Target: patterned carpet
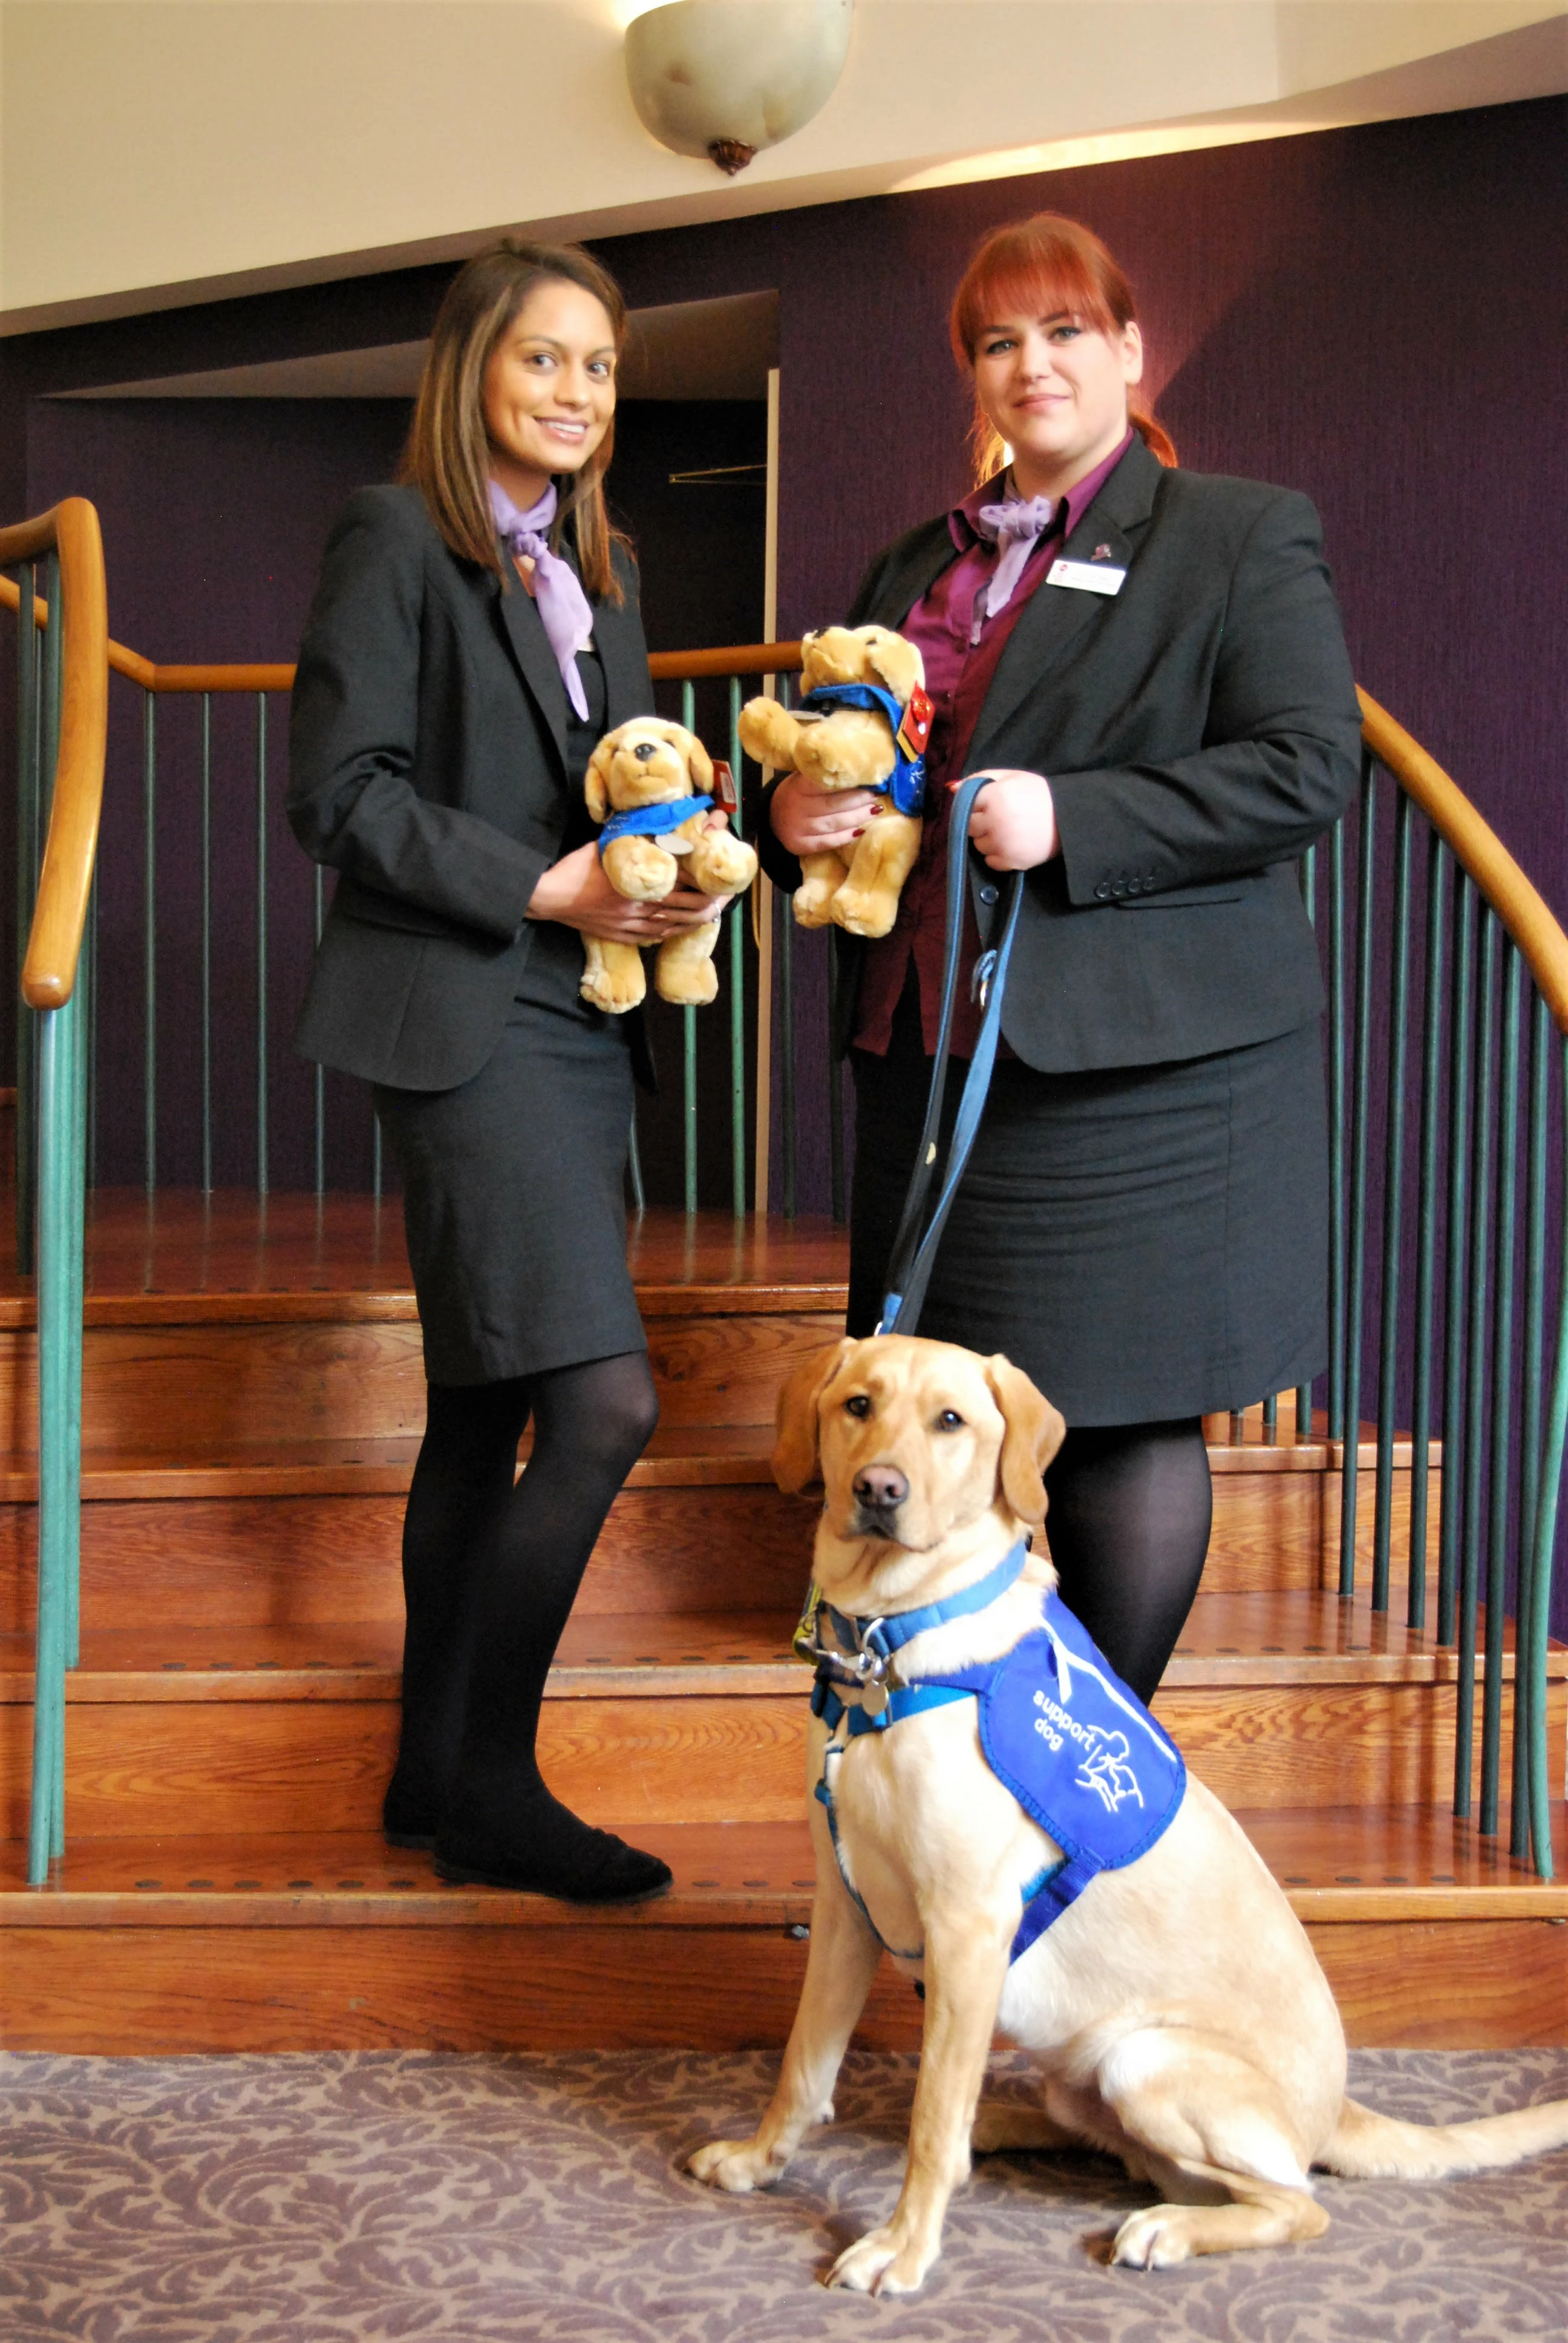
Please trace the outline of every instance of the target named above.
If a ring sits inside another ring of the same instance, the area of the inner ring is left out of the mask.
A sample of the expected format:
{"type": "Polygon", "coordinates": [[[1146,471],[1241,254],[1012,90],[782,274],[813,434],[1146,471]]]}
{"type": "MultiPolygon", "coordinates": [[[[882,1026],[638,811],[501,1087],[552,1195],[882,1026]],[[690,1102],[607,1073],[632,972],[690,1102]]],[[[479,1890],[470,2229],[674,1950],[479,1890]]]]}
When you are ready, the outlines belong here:
{"type": "MultiPolygon", "coordinates": [[[[732,2200],[703,2192],[678,2168],[684,2152],[715,2132],[748,2129],[772,2077],[771,2057],[631,2053],[508,2058],[408,2054],[131,2061],[0,2056],[0,2337],[4,2343],[393,2343],[434,2337],[467,2343],[797,2343],[875,2332],[915,2343],[1409,2343],[1562,2337],[1568,2331],[1568,2151],[1485,2178],[1422,2187],[1322,2182],[1333,2226],[1322,2243],[1142,2275],[1103,2268],[1099,2244],[1145,2193],[1092,2157],[990,2159],[952,2207],[943,2256],[921,2296],[881,2302],[823,2292],[818,2282],[839,2249],[887,2214],[896,2194],[915,2062],[855,2055],[845,2070],[836,2126],[817,2134],[772,2194],[732,2200]]],[[[1392,2114],[1444,2120],[1568,2094],[1568,2051],[1507,2054],[1362,2053],[1352,2062],[1356,2094],[1392,2114]]],[[[1002,2088],[1021,2084],[1022,2060],[997,2060],[1002,2088]]]]}

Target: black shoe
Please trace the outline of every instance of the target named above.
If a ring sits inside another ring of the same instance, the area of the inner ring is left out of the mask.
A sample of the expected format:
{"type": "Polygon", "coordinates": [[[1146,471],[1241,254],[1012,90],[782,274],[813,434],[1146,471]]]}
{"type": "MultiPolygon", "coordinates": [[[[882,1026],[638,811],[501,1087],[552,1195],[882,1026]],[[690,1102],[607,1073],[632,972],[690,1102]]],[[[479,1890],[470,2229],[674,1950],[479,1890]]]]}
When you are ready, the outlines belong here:
{"type": "Polygon", "coordinates": [[[528,1807],[524,1807],[520,1829],[514,1824],[510,1845],[484,1848],[449,1826],[442,1831],[435,1854],[435,1869],[440,1878],[457,1884],[477,1884],[594,1905],[635,1903],[667,1892],[673,1877],[668,1865],[657,1856],[631,1846],[614,1835],[588,1825],[548,1795],[537,1803],[536,1829],[528,1830],[528,1807]]]}

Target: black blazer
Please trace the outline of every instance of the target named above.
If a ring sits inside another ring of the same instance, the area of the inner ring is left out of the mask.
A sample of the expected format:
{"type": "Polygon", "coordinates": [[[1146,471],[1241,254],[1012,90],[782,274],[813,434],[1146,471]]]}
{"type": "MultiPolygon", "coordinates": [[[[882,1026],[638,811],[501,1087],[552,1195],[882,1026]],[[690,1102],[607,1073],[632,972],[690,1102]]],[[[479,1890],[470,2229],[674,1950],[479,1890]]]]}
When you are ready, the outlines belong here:
{"type": "MultiPolygon", "coordinates": [[[[291,709],[289,820],[305,851],[340,872],[295,1040],[303,1054],[373,1081],[421,1091],[455,1087],[480,1071],[499,1039],[534,938],[524,913],[542,873],[558,856],[568,814],[565,688],[532,597],[449,552],[416,488],[374,488],[355,494],[332,531],[302,645],[291,709]]],[[[596,606],[595,636],[606,679],[606,730],[654,706],[632,565],[621,565],[626,602],[596,606]]],[[[632,1042],[648,1071],[639,1020],[632,1042]]]]}
{"type": "MultiPolygon", "coordinates": [[[[1101,545],[1129,574],[1118,597],[1040,584],[1007,642],[976,727],[967,769],[1005,765],[1046,774],[1053,790],[1061,855],[1027,876],[1001,1025],[1018,1056],[1045,1071],[1164,1062],[1238,1047],[1292,1031],[1322,1010],[1319,952],[1301,900],[1295,860],[1341,814],[1358,786],[1361,719],[1314,510],[1305,497],[1252,482],[1164,468],[1136,439],[1063,547],[1065,558],[1087,561],[1101,545]]],[[[849,622],[898,626],[956,555],[945,515],[914,529],[878,558],[857,596],[849,622]]],[[[839,1045],[852,1031],[862,947],[843,937],[839,1045]]],[[[971,853],[971,889],[983,938],[996,898],[996,877],[971,853]]],[[[764,860],[780,886],[799,884],[798,866],[765,829],[764,860]]]]}

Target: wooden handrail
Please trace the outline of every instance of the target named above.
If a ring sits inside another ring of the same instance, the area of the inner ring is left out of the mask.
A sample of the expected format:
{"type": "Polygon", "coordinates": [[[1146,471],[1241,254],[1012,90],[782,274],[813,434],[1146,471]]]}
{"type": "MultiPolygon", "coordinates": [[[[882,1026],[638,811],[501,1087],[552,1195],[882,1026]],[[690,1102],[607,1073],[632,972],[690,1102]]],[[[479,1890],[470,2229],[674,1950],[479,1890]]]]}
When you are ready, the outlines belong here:
{"type": "Polygon", "coordinates": [[[1560,1032],[1568,1034],[1568,936],[1541,895],[1453,779],[1369,694],[1358,689],[1366,746],[1422,811],[1497,915],[1520,950],[1560,1032]]]}
{"type": "MultiPolygon", "coordinates": [[[[59,1010],[68,1001],[75,983],[92,882],[102,802],[107,734],[106,587],[101,533],[95,508],[83,498],[69,498],[36,518],[0,530],[0,565],[31,561],[54,550],[58,553],[62,600],[71,615],[63,650],[61,720],[48,828],[22,981],[23,997],[34,1010],[59,1010]]],[[[14,608],[20,602],[20,588],[11,586],[14,608]]]]}

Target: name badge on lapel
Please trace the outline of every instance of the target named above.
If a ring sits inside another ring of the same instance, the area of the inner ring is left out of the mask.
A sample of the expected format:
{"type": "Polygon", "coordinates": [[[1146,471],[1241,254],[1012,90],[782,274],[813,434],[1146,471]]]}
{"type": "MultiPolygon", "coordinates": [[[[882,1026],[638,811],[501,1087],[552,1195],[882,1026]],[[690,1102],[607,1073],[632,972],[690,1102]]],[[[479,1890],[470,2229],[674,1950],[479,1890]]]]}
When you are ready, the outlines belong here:
{"type": "Polygon", "coordinates": [[[1101,562],[1087,562],[1058,558],[1047,573],[1046,584],[1078,590],[1084,590],[1111,597],[1120,594],[1127,574],[1126,568],[1101,562]]]}

